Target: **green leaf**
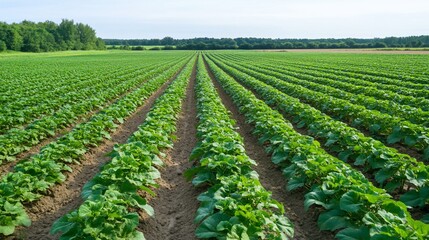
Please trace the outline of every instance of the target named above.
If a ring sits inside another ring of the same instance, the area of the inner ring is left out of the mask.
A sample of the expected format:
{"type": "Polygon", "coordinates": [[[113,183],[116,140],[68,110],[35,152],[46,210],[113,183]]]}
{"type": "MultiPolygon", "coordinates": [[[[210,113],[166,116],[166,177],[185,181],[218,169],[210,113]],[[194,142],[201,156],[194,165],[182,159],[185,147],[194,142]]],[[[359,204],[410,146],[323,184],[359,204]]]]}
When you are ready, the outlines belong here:
{"type": "Polygon", "coordinates": [[[427,224],[429,224],[429,214],[426,214],[419,220],[427,224]]]}
{"type": "Polygon", "coordinates": [[[288,155],[288,153],[284,151],[275,151],[274,154],[273,154],[271,159],[274,164],[279,164],[284,161],[285,161],[288,155]]]}
{"type": "Polygon", "coordinates": [[[327,211],[321,214],[320,215],[318,219],[318,224],[321,230],[326,230],[333,231],[339,229],[344,228],[350,225],[349,223],[343,215],[342,211],[338,209],[332,209],[334,210],[327,211]]]}
{"type": "Polygon", "coordinates": [[[378,132],[381,128],[382,127],[378,124],[372,124],[369,128],[369,130],[373,133],[374,133],[378,132]]]}
{"type": "Polygon", "coordinates": [[[146,240],[146,238],[145,238],[143,233],[139,231],[135,231],[133,237],[129,239],[132,240],[146,240]]]}
{"type": "Polygon", "coordinates": [[[423,160],[427,160],[425,161],[429,160],[429,147],[427,147],[424,151],[423,156],[423,160]]]}
{"type": "Polygon", "coordinates": [[[415,206],[423,207],[428,199],[429,197],[429,187],[424,187],[419,189],[421,191],[411,190],[404,194],[400,197],[400,200],[408,206],[417,207],[415,206]]]}
{"type": "Polygon", "coordinates": [[[15,226],[11,225],[7,226],[0,226],[0,234],[6,235],[10,235],[13,234],[15,230],[15,226]]]}
{"type": "Polygon", "coordinates": [[[362,203],[360,203],[360,199],[358,194],[356,192],[352,191],[350,191],[343,195],[340,200],[340,206],[341,210],[352,213],[356,213],[361,209],[362,203]]]}
{"type": "Polygon", "coordinates": [[[153,217],[155,213],[153,207],[147,204],[145,205],[144,206],[143,204],[142,209],[144,209],[148,215],[152,217],[152,215],[153,217]]]}
{"type": "Polygon", "coordinates": [[[218,232],[217,227],[220,222],[225,221],[229,221],[230,217],[222,213],[217,213],[205,219],[199,226],[196,230],[196,236],[199,238],[217,238],[222,236],[223,234],[218,232]]]}
{"type": "Polygon", "coordinates": [[[289,181],[287,185],[287,189],[288,191],[292,191],[299,188],[304,186],[305,181],[305,177],[301,177],[303,178],[294,178],[289,181]]]}
{"type": "Polygon", "coordinates": [[[387,141],[390,145],[391,144],[401,141],[401,140],[403,137],[399,131],[395,132],[394,132],[388,136],[387,141]]]}
{"type": "Polygon", "coordinates": [[[369,229],[366,227],[363,227],[359,228],[348,228],[344,229],[337,233],[335,237],[341,240],[365,240],[370,239],[369,229]]]}
{"type": "Polygon", "coordinates": [[[419,136],[406,136],[405,139],[405,141],[404,141],[406,145],[411,146],[415,145],[417,143],[418,137],[419,136]]]}
{"type": "Polygon", "coordinates": [[[347,151],[343,151],[338,154],[338,158],[346,162],[347,161],[349,157],[352,153],[350,150],[345,150],[347,151]]]}
{"type": "Polygon", "coordinates": [[[66,215],[62,217],[55,221],[50,230],[50,234],[55,234],[59,232],[67,233],[75,224],[74,222],[69,222],[68,219],[68,215],[66,215]]]}

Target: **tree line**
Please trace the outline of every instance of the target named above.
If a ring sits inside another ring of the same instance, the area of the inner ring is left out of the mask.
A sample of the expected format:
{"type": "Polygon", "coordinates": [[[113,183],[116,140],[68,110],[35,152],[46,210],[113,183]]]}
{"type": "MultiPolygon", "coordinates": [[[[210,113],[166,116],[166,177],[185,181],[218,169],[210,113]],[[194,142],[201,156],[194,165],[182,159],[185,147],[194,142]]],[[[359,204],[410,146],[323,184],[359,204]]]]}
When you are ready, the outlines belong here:
{"type": "Polygon", "coordinates": [[[59,24],[51,21],[39,22],[23,21],[20,23],[15,23],[9,24],[4,22],[0,22],[0,51],[9,50],[28,52],[43,52],[69,50],[92,50],[105,49],[105,45],[104,41],[96,36],[95,30],[86,24],[80,23],[76,23],[72,20],[63,19],[59,24]]]}
{"type": "Polygon", "coordinates": [[[176,49],[193,50],[226,49],[291,49],[342,48],[406,48],[429,47],[429,36],[410,36],[408,37],[393,37],[366,39],[355,38],[337,39],[282,39],[260,38],[204,38],[182,39],[174,39],[170,37],[166,37],[162,39],[103,39],[107,45],[120,46],[138,46],[142,45],[147,46],[153,45],[176,46],[176,49]]]}

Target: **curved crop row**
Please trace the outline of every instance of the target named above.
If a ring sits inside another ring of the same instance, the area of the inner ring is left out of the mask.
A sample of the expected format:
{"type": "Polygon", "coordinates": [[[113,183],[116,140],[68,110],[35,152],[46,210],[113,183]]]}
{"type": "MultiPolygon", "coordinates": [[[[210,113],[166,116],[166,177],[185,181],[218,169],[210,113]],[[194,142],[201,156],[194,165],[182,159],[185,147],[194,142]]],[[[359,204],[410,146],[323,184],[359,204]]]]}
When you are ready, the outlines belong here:
{"type": "Polygon", "coordinates": [[[322,230],[338,231],[336,237],[340,239],[367,239],[371,238],[384,239],[425,239],[429,233],[429,226],[412,218],[404,203],[393,200],[384,190],[374,187],[360,172],[355,170],[348,165],[326,153],[313,138],[301,135],[294,130],[291,124],[286,122],[279,112],[273,110],[226,74],[212,62],[207,61],[217,79],[249,122],[255,126],[254,133],[260,137],[260,142],[264,144],[268,152],[272,154],[272,161],[281,166],[288,180],[288,190],[305,187],[310,190],[305,197],[304,207],[308,208],[313,205],[319,205],[324,211],[319,215],[318,224],[322,230]]]}
{"type": "Polygon", "coordinates": [[[412,158],[408,155],[399,153],[396,149],[387,147],[382,143],[369,137],[364,136],[362,133],[342,122],[335,120],[316,109],[306,104],[301,103],[298,99],[292,97],[246,74],[227,67],[220,62],[215,62],[219,67],[226,69],[232,77],[262,97],[267,104],[272,106],[292,118],[299,128],[307,127],[312,136],[325,140],[325,147],[331,151],[337,153],[339,158],[344,161],[353,161],[354,165],[362,167],[368,172],[375,176],[375,180],[389,192],[400,191],[406,186],[413,189],[405,194],[400,198],[409,206],[418,206],[422,207],[429,202],[429,195],[425,193],[429,191],[429,166],[412,158]]]}
{"type": "Polygon", "coordinates": [[[154,213],[152,209],[138,191],[143,191],[147,194],[154,194],[149,188],[158,186],[154,180],[160,177],[160,173],[155,167],[164,164],[160,159],[163,155],[162,151],[173,146],[173,135],[176,130],[176,124],[183,100],[186,94],[186,87],[189,81],[194,61],[192,60],[177,77],[157,100],[144,121],[128,140],[125,144],[116,145],[111,154],[113,160],[102,167],[100,173],[84,186],[82,194],[84,201],[77,210],[63,216],[54,223],[51,230],[52,235],[62,231],[62,239],[145,239],[143,233],[136,230],[140,219],[136,209],[144,209],[150,216],[154,213]]]}
{"type": "Polygon", "coordinates": [[[300,99],[327,114],[350,124],[354,127],[368,129],[372,134],[386,137],[387,142],[391,144],[393,143],[400,142],[406,145],[423,152],[423,159],[429,159],[429,133],[426,128],[400,119],[396,117],[370,110],[341,99],[335,99],[327,95],[315,91],[309,90],[303,87],[282,81],[275,77],[254,71],[229,62],[225,64],[260,80],[275,87],[281,91],[289,95],[300,99]]]}
{"type": "Polygon", "coordinates": [[[42,140],[50,136],[54,136],[55,132],[74,122],[80,117],[97,108],[101,107],[106,104],[107,101],[112,100],[120,95],[153,77],[160,74],[168,68],[182,64],[184,60],[159,68],[154,68],[153,70],[135,78],[128,80],[99,92],[100,93],[73,106],[66,106],[52,116],[49,116],[36,121],[24,129],[13,129],[6,134],[0,136],[0,164],[4,161],[14,161],[16,155],[24,151],[37,144],[42,140]]]}
{"type": "Polygon", "coordinates": [[[223,105],[205,69],[203,61],[199,60],[197,67],[197,78],[196,82],[197,108],[199,121],[197,132],[200,141],[191,154],[190,160],[198,160],[200,165],[190,169],[185,173],[189,179],[193,177],[193,184],[197,186],[202,185],[209,185],[209,189],[201,194],[198,199],[201,203],[194,221],[199,224],[195,235],[200,238],[233,239],[289,239],[293,237],[293,227],[289,220],[284,216],[284,207],[278,202],[271,198],[271,193],[264,189],[258,179],[258,174],[251,169],[251,166],[257,164],[246,155],[242,138],[234,129],[234,121],[229,118],[228,111],[223,105]]]}
{"type": "Polygon", "coordinates": [[[115,103],[94,116],[87,122],[78,125],[73,130],[56,141],[49,144],[42,149],[39,154],[33,156],[27,161],[20,162],[15,166],[14,171],[7,174],[0,180],[0,233],[7,235],[13,233],[16,226],[23,224],[21,220],[27,218],[22,204],[35,201],[45,194],[50,187],[57,183],[64,182],[66,178],[63,171],[72,171],[69,165],[78,161],[83,154],[87,152],[89,147],[95,146],[105,138],[110,138],[109,131],[113,131],[117,126],[115,122],[122,122],[124,118],[130,115],[148,98],[177,72],[181,65],[169,69],[162,74],[148,81],[140,88],[130,93],[115,103]],[[20,209],[19,214],[16,213],[15,209],[20,209]]]}

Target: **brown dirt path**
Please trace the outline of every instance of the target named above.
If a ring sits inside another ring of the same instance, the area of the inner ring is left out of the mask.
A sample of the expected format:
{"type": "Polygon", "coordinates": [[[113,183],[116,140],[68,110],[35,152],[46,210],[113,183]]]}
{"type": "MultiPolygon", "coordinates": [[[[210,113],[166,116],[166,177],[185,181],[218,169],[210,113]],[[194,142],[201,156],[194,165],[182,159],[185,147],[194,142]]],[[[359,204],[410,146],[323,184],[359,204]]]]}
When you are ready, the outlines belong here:
{"type": "Polygon", "coordinates": [[[26,207],[27,212],[32,220],[32,226],[25,228],[20,227],[13,236],[6,239],[28,239],[35,240],[58,239],[58,236],[53,236],[49,235],[50,228],[55,220],[67,213],[75,209],[83,202],[80,196],[81,190],[84,184],[94,177],[98,173],[101,166],[110,160],[110,157],[106,156],[113,148],[115,144],[121,144],[126,142],[133,132],[135,132],[145,119],[147,114],[155,101],[164,91],[180,71],[179,71],[150,97],[129,117],[117,128],[115,132],[111,134],[111,140],[106,140],[96,148],[92,149],[83,156],[81,165],[72,165],[73,173],[66,173],[67,181],[60,185],[56,185],[50,190],[48,195],[26,207]]]}
{"type": "MultiPolygon", "coordinates": [[[[317,225],[317,221],[318,213],[313,208],[306,212],[304,208],[304,196],[305,192],[303,190],[287,192],[285,188],[287,182],[281,171],[275,164],[271,162],[270,156],[266,153],[263,147],[258,142],[258,138],[252,134],[253,127],[245,121],[244,115],[240,114],[238,109],[232,101],[231,97],[224,91],[210,70],[208,70],[210,76],[221,98],[223,103],[231,113],[231,117],[236,121],[237,131],[244,139],[246,153],[250,158],[255,160],[258,165],[253,169],[259,174],[259,178],[262,184],[267,190],[272,192],[273,198],[282,203],[285,207],[287,217],[294,223],[295,235],[294,239],[306,239],[317,240],[334,239],[334,235],[330,232],[324,231],[320,231],[317,225]]],[[[207,63],[205,68],[209,69],[207,63]]]]}
{"type": "Polygon", "coordinates": [[[189,162],[189,156],[192,150],[197,144],[196,129],[197,124],[196,107],[196,98],[194,90],[195,84],[196,69],[194,65],[194,69],[187,89],[186,98],[183,103],[182,108],[182,112],[178,122],[176,135],[178,139],[174,144],[174,148],[169,152],[167,157],[164,161],[166,165],[161,171],[161,175],[162,179],[159,181],[160,187],[155,190],[157,196],[148,201],[155,211],[155,217],[145,217],[138,229],[143,232],[148,240],[168,240],[172,239],[179,240],[189,240],[196,239],[194,230],[198,227],[193,222],[199,204],[197,198],[201,191],[197,189],[189,182],[185,180],[183,173],[192,166],[192,162],[189,162]]]}

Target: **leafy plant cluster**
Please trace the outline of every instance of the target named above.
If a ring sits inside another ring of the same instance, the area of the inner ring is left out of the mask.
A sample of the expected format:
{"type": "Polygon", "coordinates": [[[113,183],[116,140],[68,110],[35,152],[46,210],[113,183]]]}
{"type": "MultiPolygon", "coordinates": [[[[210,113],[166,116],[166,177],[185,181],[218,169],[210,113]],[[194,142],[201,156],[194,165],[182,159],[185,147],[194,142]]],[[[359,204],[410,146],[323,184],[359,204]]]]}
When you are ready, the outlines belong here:
{"type": "Polygon", "coordinates": [[[405,154],[398,153],[396,149],[387,147],[382,143],[369,137],[365,137],[362,133],[344,123],[335,120],[316,109],[293,98],[269,85],[262,82],[246,74],[225,66],[222,62],[215,62],[238,81],[262,97],[268,105],[272,106],[284,113],[296,123],[299,128],[306,127],[313,136],[322,139],[325,143],[325,147],[331,151],[337,153],[339,158],[344,161],[353,161],[354,165],[363,167],[364,171],[374,176],[375,180],[389,192],[397,191],[402,192],[405,186],[413,189],[402,195],[401,200],[409,206],[415,206],[424,207],[429,201],[429,166],[405,154]]]}
{"type": "Polygon", "coordinates": [[[159,64],[147,64],[137,69],[128,69],[125,71],[122,69],[116,69],[111,72],[105,72],[100,77],[100,72],[86,76],[84,80],[77,81],[72,77],[62,82],[65,87],[56,88],[52,91],[46,91],[35,89],[34,95],[28,96],[22,96],[9,103],[0,106],[0,111],[4,113],[0,119],[1,134],[12,128],[24,128],[25,124],[32,122],[45,116],[50,116],[65,105],[72,106],[78,103],[83,99],[97,96],[105,90],[127,82],[134,82],[138,76],[140,81],[145,78],[139,77],[142,73],[152,71],[157,69],[163,65],[159,64]]]}
{"type": "Polygon", "coordinates": [[[421,110],[428,110],[429,106],[429,100],[424,98],[423,96],[429,97],[429,90],[416,90],[407,88],[387,85],[395,89],[393,91],[387,90],[379,90],[373,87],[369,88],[365,86],[358,86],[354,85],[360,80],[354,80],[353,83],[346,83],[333,79],[338,78],[333,74],[329,74],[328,78],[324,76],[317,71],[302,70],[299,68],[291,68],[287,66],[276,64],[276,65],[268,63],[265,61],[250,61],[244,64],[242,60],[234,60],[233,59],[221,57],[229,62],[234,62],[249,69],[284,80],[290,83],[306,87],[308,89],[327,94],[336,98],[346,100],[354,104],[363,106],[368,109],[372,110],[376,110],[387,114],[396,116],[406,121],[428,127],[429,125],[429,112],[421,110]],[[389,94],[400,93],[411,96],[419,96],[418,93],[422,96],[418,100],[422,108],[399,104],[389,100],[383,100],[378,98],[389,94]]]}
{"type": "Polygon", "coordinates": [[[23,223],[18,221],[18,217],[22,219],[22,215],[14,215],[7,210],[7,205],[12,204],[13,206],[23,208],[22,204],[32,202],[39,199],[42,195],[47,193],[47,190],[55,184],[63,182],[66,178],[63,171],[72,171],[69,165],[75,163],[79,163],[80,157],[87,152],[88,148],[95,146],[102,141],[110,138],[110,132],[116,129],[118,123],[122,123],[126,117],[130,115],[154,92],[158,89],[170,78],[177,72],[181,65],[177,64],[176,66],[149,80],[141,87],[128,94],[116,102],[95,115],[87,122],[77,125],[73,130],[56,141],[49,144],[42,149],[39,154],[32,156],[29,160],[20,162],[15,166],[14,171],[7,173],[0,181],[0,204],[1,219],[7,219],[0,223],[1,234],[9,234],[14,231],[15,227],[23,223]]]}
{"type": "MultiPolygon", "coordinates": [[[[167,64],[164,66],[157,65],[148,68],[146,73],[143,74],[139,71],[132,73],[126,74],[118,81],[111,81],[116,78],[113,76],[106,79],[98,86],[87,92],[81,90],[79,96],[70,96],[70,99],[76,103],[63,106],[52,115],[46,116],[31,123],[24,129],[12,129],[5,134],[0,136],[0,164],[4,161],[15,161],[15,155],[27,150],[42,141],[42,140],[55,135],[56,132],[75,122],[81,117],[93,110],[106,107],[108,101],[110,101],[130,90],[137,87],[142,83],[153,77],[158,75],[167,69],[176,65],[183,64],[183,58],[180,63],[176,62],[167,64]],[[86,98],[86,100],[81,100],[86,98]]],[[[49,93],[44,97],[49,99],[49,93]]],[[[67,98],[65,95],[63,98],[67,98]]]]}
{"type": "Polygon", "coordinates": [[[397,117],[371,110],[359,105],[353,104],[346,100],[338,99],[325,94],[307,89],[299,85],[292,84],[285,81],[280,81],[275,77],[254,71],[246,67],[241,67],[231,63],[226,63],[230,66],[233,66],[237,69],[268,84],[289,95],[300,99],[327,114],[349,124],[354,127],[368,129],[374,135],[383,136],[389,144],[400,142],[423,153],[423,159],[429,160],[429,134],[428,129],[422,126],[405,121],[397,117]]]}
{"type": "Polygon", "coordinates": [[[305,74],[327,78],[333,80],[337,80],[338,83],[345,83],[366,87],[370,86],[379,92],[384,92],[382,90],[386,90],[399,93],[403,98],[407,95],[410,97],[427,98],[428,94],[429,86],[427,86],[428,80],[424,72],[425,62],[415,61],[418,59],[409,59],[393,58],[381,57],[374,60],[386,62],[392,60],[383,65],[383,69],[368,59],[363,59],[359,60],[354,57],[341,58],[336,56],[331,59],[335,61],[327,63],[319,60],[316,64],[311,62],[311,56],[307,59],[287,59],[270,55],[270,56],[258,54],[246,54],[244,55],[227,55],[228,57],[236,59],[245,60],[252,62],[256,61],[274,67],[278,67],[282,69],[305,74]],[[410,66],[402,64],[402,60],[411,60],[410,66]],[[416,72],[417,68],[422,68],[423,72],[416,72]],[[401,70],[396,65],[401,64],[401,70]],[[267,61],[269,58],[270,62],[267,61]]]}
{"type": "Polygon", "coordinates": [[[236,239],[288,239],[293,237],[293,225],[284,215],[284,207],[278,202],[271,198],[271,193],[264,189],[258,179],[258,175],[252,168],[256,163],[246,155],[242,138],[234,129],[234,121],[229,118],[229,113],[222,103],[205,69],[203,61],[199,60],[197,67],[197,78],[196,88],[198,116],[199,120],[197,134],[200,139],[198,146],[193,150],[190,160],[199,160],[200,165],[189,169],[185,175],[189,178],[193,178],[192,183],[197,186],[208,185],[209,189],[198,197],[200,204],[195,221],[199,225],[196,231],[197,238],[236,239]]]}
{"type": "MultiPolygon", "coordinates": [[[[427,56],[421,55],[411,55],[399,54],[395,55],[377,54],[345,54],[341,53],[337,54],[315,53],[310,54],[302,53],[294,53],[293,56],[285,57],[286,54],[275,54],[268,53],[262,54],[243,52],[237,52],[238,55],[254,58],[257,54],[258,58],[265,59],[269,58],[271,61],[298,67],[305,69],[308,67],[326,72],[335,73],[339,76],[348,76],[352,78],[365,80],[372,83],[380,85],[392,85],[407,86],[416,89],[420,89],[418,86],[422,86],[428,83],[427,72],[427,56]]],[[[422,89],[428,89],[428,86],[421,88],[422,89]]]]}
{"type": "MultiPolygon", "coordinates": [[[[356,76],[356,74],[346,73],[325,68],[315,69],[299,66],[282,66],[278,69],[284,70],[289,74],[301,77],[306,80],[317,80],[313,78],[316,77],[320,78],[319,82],[331,86],[343,89],[346,91],[358,94],[362,94],[375,97],[377,99],[383,99],[412,106],[426,110],[429,109],[427,106],[421,106],[428,102],[429,90],[427,83],[418,83],[401,80],[392,79],[383,77],[371,76],[360,74],[356,76]]],[[[266,66],[276,67],[272,63],[266,66]]]]}
{"type": "Polygon", "coordinates": [[[186,94],[186,87],[189,81],[194,61],[192,59],[166,90],[164,94],[159,97],[148,114],[144,122],[125,144],[118,144],[110,154],[113,160],[102,167],[101,172],[85,185],[82,192],[83,202],[77,210],[63,216],[54,223],[51,230],[52,234],[62,232],[61,239],[145,239],[143,233],[136,229],[139,223],[139,216],[136,209],[145,210],[151,217],[154,213],[153,209],[141,195],[154,195],[150,188],[157,187],[155,180],[160,177],[160,172],[155,168],[164,165],[160,157],[164,156],[162,150],[173,147],[174,133],[176,129],[176,124],[183,100],[186,94]]]}
{"type": "Polygon", "coordinates": [[[413,219],[404,203],[393,200],[391,196],[381,189],[374,187],[361,173],[342,161],[333,157],[320,148],[320,144],[311,137],[301,135],[294,130],[291,124],[284,119],[281,114],[272,109],[239,84],[225,73],[210,60],[207,61],[217,79],[249,122],[254,125],[254,134],[260,137],[260,143],[266,146],[266,151],[272,154],[272,161],[283,168],[283,172],[288,180],[288,190],[294,190],[300,188],[308,189],[304,203],[307,209],[312,206],[316,206],[324,211],[319,215],[318,222],[320,229],[325,230],[336,231],[336,238],[341,239],[424,239],[429,235],[429,225],[413,219]]]}

